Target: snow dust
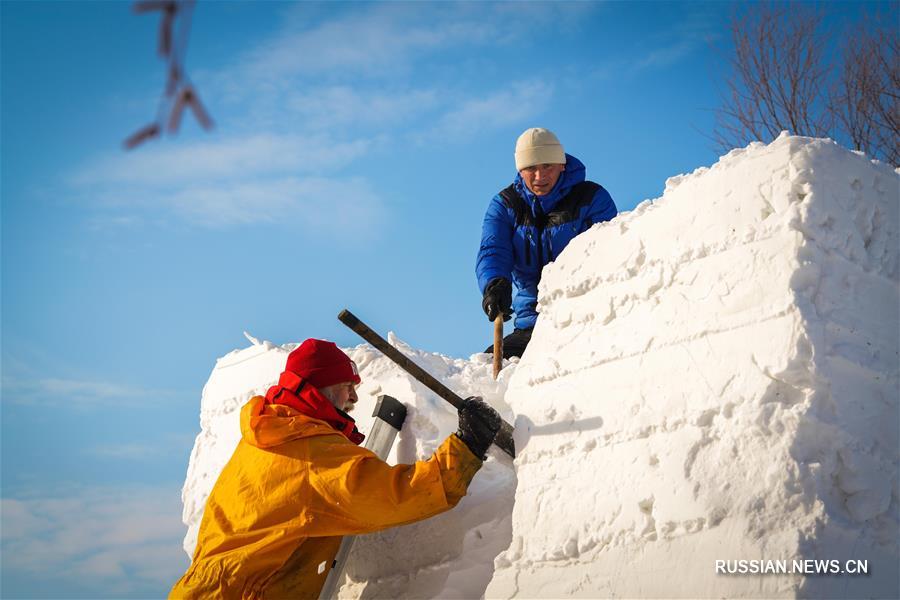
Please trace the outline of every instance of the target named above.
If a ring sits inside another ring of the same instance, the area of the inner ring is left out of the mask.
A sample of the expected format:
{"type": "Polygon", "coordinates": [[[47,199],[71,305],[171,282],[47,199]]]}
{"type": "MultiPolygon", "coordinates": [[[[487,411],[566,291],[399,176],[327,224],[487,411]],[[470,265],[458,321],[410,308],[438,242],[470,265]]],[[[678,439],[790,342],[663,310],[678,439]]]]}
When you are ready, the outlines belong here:
{"type": "MultiPolygon", "coordinates": [[[[733,151],[712,167],[668,180],[664,195],[579,236],[544,271],[539,294],[539,320],[527,352],[492,380],[489,354],[457,359],[415,350],[390,335],[391,342],[461,396],[481,395],[515,425],[518,456],[514,462],[495,450],[456,509],[428,521],[366,536],[357,541],[340,597],[898,597],[898,450],[900,363],[900,178],[894,170],[826,141],[784,135],[774,142],[733,151]],[[717,573],[716,560],[867,560],[869,575],[791,573],[756,575],[717,573]]],[[[205,498],[238,440],[240,405],[275,382],[291,348],[251,339],[253,345],[220,358],[202,394],[201,425],[184,488],[185,551],[192,553],[205,498]]],[[[368,345],[346,349],[361,370],[360,402],[354,414],[365,432],[377,395],[389,393],[411,410],[388,462],[408,462],[427,457],[456,426],[455,410],[368,345]]]]}

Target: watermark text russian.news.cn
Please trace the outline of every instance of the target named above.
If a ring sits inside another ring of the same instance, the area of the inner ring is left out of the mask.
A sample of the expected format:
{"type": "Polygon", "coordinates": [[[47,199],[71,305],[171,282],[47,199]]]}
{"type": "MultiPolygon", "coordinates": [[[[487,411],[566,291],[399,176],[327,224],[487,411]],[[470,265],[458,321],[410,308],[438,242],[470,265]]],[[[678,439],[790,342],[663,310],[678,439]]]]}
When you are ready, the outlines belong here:
{"type": "Polygon", "coordinates": [[[826,559],[795,559],[791,560],[783,559],[770,560],[762,559],[743,559],[721,560],[716,559],[715,564],[715,573],[726,575],[759,575],[776,574],[799,575],[868,575],[868,561],[852,559],[848,560],[826,559]]]}

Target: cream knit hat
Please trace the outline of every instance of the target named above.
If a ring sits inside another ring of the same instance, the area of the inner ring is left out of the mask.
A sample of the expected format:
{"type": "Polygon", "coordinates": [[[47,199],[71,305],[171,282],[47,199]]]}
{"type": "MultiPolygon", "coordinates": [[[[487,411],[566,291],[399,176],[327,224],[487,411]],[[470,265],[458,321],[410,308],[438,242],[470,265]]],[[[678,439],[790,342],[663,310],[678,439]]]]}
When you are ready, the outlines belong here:
{"type": "Polygon", "coordinates": [[[566,164],[564,149],[555,134],[545,128],[530,128],[520,135],[517,141],[515,151],[515,159],[517,171],[528,167],[541,164],[566,164]]]}

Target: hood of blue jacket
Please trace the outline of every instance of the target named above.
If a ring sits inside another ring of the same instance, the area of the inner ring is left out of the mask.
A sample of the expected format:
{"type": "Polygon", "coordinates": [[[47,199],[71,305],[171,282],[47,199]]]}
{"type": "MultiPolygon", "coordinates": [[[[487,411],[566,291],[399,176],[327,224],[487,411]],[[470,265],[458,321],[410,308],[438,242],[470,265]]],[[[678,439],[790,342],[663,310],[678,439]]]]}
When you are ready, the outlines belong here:
{"type": "Polygon", "coordinates": [[[538,205],[544,214],[551,212],[559,201],[569,193],[573,186],[584,181],[586,170],[584,165],[578,158],[566,153],[566,163],[564,171],[550,193],[544,196],[535,196],[526,186],[520,174],[516,175],[514,182],[515,190],[528,202],[534,213],[534,205],[538,205]]]}

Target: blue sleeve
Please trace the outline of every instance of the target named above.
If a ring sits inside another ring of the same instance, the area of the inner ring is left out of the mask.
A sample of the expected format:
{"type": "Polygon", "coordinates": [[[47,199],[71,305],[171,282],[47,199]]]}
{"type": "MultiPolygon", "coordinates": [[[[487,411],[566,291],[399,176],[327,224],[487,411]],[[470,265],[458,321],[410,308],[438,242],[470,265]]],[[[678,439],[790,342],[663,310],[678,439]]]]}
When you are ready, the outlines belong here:
{"type": "Polygon", "coordinates": [[[511,273],[513,265],[513,250],[512,246],[513,232],[513,223],[503,202],[499,196],[495,196],[491,201],[484,218],[481,241],[476,261],[476,273],[479,289],[483,295],[485,288],[490,281],[497,277],[501,277],[511,280],[511,273]]]}
{"type": "Polygon", "coordinates": [[[587,216],[591,224],[612,220],[618,213],[616,206],[608,191],[601,186],[596,192],[588,211],[587,216]]]}

